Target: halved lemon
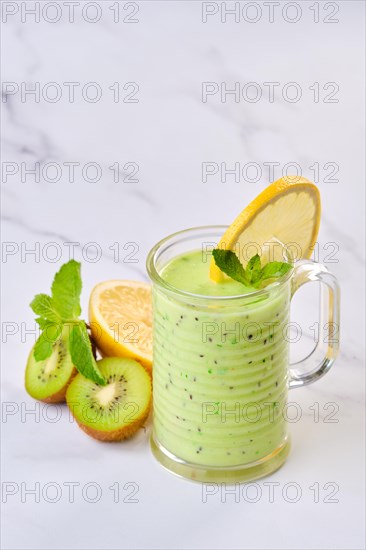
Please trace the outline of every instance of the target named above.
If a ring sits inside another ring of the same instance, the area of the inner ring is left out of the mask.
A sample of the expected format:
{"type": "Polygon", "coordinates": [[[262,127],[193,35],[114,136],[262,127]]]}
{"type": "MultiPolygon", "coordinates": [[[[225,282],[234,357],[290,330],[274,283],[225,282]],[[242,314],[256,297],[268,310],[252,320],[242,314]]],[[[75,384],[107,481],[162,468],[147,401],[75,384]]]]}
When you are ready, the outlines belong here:
{"type": "Polygon", "coordinates": [[[150,374],[152,369],[152,307],[151,286],[145,283],[127,280],[111,280],[98,284],[92,291],[89,302],[89,316],[91,331],[96,344],[103,356],[128,357],[138,360],[150,374]]]}
{"type": "MultiPolygon", "coordinates": [[[[277,240],[286,247],[296,248],[296,257],[307,258],[311,256],[317,238],[320,222],[321,202],[318,188],[305,178],[296,176],[287,176],[276,181],[270,185],[251,202],[239,215],[229,227],[219,242],[218,247],[223,249],[243,251],[252,245],[253,254],[256,253],[255,246],[262,250],[266,243],[277,240]]],[[[216,282],[222,281],[225,276],[212,259],[210,266],[210,278],[216,282]]]]}

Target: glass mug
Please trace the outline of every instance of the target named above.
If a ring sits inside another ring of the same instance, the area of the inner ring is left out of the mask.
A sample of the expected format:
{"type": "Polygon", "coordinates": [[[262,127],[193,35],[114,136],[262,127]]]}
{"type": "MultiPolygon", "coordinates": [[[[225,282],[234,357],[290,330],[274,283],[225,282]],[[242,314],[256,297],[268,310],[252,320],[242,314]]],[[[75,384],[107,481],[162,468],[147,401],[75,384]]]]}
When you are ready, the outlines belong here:
{"type": "Polygon", "coordinates": [[[199,296],[174,287],[161,278],[161,270],[173,257],[195,250],[204,250],[217,244],[227,228],[223,226],[193,228],[176,233],[159,242],[150,252],[147,259],[147,269],[153,284],[153,426],[151,441],[153,454],[163,466],[175,474],[199,481],[233,482],[257,479],[278,469],[286,461],[290,445],[286,419],[284,413],[289,389],[314,382],[328,371],[335,359],[338,351],[339,303],[339,288],[336,280],[323,265],[302,259],[285,276],[268,287],[238,296],[199,296]],[[286,336],[290,312],[290,302],[294,293],[304,284],[313,281],[320,281],[321,293],[319,326],[323,331],[313,352],[306,359],[289,366],[289,340],[286,336]]]}

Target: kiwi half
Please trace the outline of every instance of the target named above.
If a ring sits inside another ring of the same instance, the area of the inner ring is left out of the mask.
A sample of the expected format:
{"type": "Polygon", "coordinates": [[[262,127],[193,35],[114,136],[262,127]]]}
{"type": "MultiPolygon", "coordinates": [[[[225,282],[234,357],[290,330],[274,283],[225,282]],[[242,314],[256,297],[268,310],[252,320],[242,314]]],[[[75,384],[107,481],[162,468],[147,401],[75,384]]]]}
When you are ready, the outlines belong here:
{"type": "Polygon", "coordinates": [[[79,374],[73,380],[67,390],[66,400],[71,412],[82,430],[92,437],[102,441],[118,441],[132,436],[144,422],[148,416],[151,403],[151,379],[141,364],[131,358],[105,358],[97,362],[100,371],[107,382],[106,386],[101,386],[79,374]]]}
{"type": "Polygon", "coordinates": [[[34,398],[49,403],[57,403],[65,401],[66,391],[69,384],[77,372],[72,362],[68,345],[68,332],[63,332],[56,342],[54,343],[51,356],[45,360],[36,361],[32,348],[27,363],[25,375],[25,386],[28,393],[34,398]]]}

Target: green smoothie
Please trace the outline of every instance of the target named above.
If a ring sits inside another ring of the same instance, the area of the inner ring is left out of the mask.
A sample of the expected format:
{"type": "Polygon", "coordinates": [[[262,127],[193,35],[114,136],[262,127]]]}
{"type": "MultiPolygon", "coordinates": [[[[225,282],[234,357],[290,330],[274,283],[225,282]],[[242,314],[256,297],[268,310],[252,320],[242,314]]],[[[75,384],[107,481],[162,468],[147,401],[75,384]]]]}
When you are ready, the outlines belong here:
{"type": "Polygon", "coordinates": [[[154,439],[168,452],[186,462],[215,467],[239,466],[263,460],[279,449],[286,442],[286,426],[283,410],[287,397],[288,345],[285,328],[288,322],[290,283],[272,286],[258,293],[233,280],[217,283],[210,280],[209,273],[210,257],[197,250],[172,258],[160,271],[161,278],[176,290],[191,294],[178,294],[154,285],[154,366],[153,370],[154,402],[154,439]]]}

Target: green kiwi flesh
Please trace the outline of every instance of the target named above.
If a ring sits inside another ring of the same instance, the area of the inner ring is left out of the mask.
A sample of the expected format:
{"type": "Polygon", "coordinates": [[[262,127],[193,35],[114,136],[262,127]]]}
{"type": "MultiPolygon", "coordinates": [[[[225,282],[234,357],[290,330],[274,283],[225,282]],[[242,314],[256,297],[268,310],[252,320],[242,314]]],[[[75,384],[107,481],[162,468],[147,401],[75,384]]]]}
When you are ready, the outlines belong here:
{"type": "Polygon", "coordinates": [[[77,372],[72,362],[69,350],[68,341],[68,333],[64,332],[53,345],[52,353],[50,357],[45,360],[40,361],[36,361],[32,348],[29,356],[26,368],[25,379],[25,386],[27,391],[33,398],[50,403],[56,403],[65,401],[66,390],[70,382],[77,372]]]}
{"type": "Polygon", "coordinates": [[[132,359],[116,357],[112,358],[105,358],[97,362],[100,371],[107,382],[106,386],[101,386],[78,373],[67,389],[66,400],[68,405],[79,426],[90,436],[103,441],[116,441],[130,437],[143,423],[148,416],[151,402],[151,381],[150,377],[140,363],[132,359]]]}

